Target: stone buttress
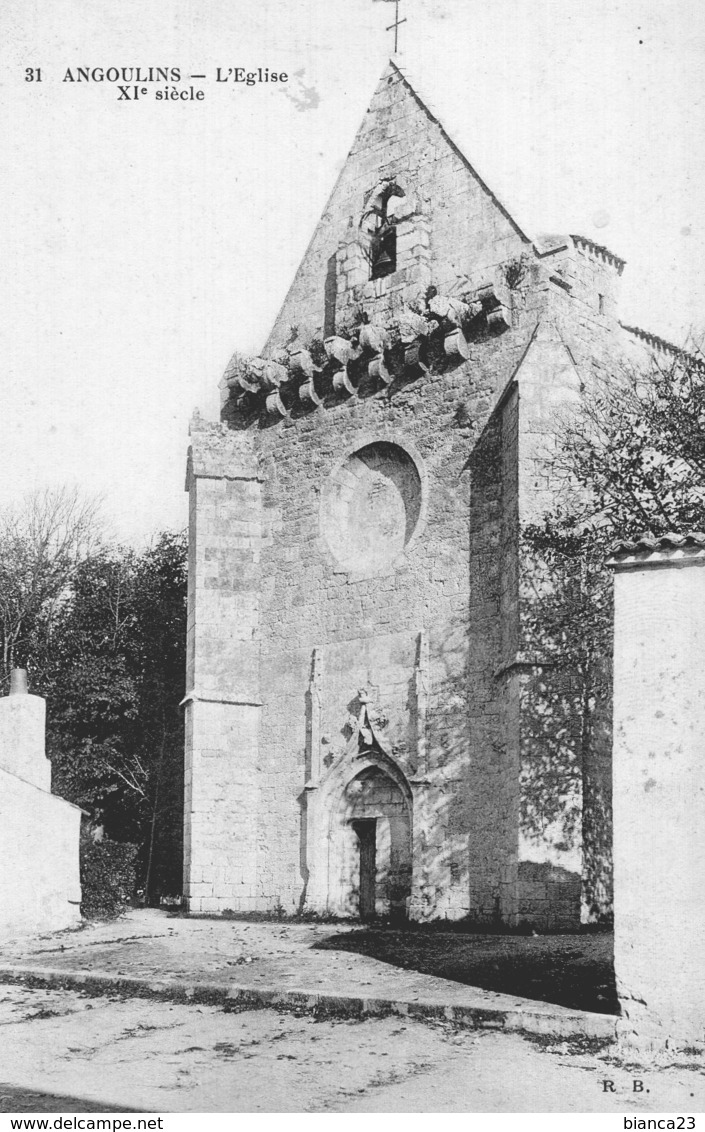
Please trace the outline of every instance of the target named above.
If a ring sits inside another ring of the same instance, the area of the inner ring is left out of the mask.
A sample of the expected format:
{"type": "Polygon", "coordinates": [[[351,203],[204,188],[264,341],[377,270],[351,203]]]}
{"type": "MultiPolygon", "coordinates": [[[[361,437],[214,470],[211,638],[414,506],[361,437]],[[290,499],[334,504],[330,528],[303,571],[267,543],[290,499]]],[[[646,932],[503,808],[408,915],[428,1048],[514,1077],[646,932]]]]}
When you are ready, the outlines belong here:
{"type": "Polygon", "coordinates": [[[261,489],[251,435],[206,426],[197,416],[191,423],[191,446],[187,476],[190,510],[186,717],[185,802],[185,893],[192,911],[211,912],[233,907],[248,909],[256,907],[256,847],[258,836],[258,734],[260,709],[259,626],[262,524],[261,489]]]}

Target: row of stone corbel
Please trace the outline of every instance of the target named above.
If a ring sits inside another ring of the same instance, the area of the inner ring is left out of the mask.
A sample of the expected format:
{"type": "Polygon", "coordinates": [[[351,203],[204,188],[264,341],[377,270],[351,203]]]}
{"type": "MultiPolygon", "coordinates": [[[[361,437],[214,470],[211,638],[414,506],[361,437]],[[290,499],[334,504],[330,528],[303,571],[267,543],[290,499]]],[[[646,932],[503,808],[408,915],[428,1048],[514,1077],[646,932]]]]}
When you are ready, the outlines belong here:
{"type": "MultiPolygon", "coordinates": [[[[492,284],[478,289],[471,301],[436,294],[427,301],[429,317],[409,307],[402,308],[395,320],[404,352],[405,368],[414,373],[426,372],[428,367],[423,360],[424,343],[437,326],[444,329],[444,352],[451,358],[465,360],[470,356],[469,344],[463,330],[463,322],[484,312],[488,329],[497,331],[509,325],[507,311],[498,298],[492,284]]],[[[316,365],[309,350],[300,343],[295,343],[287,350],[279,350],[270,358],[250,358],[246,370],[241,367],[226,381],[229,388],[264,394],[267,413],[286,417],[289,413],[281,397],[281,387],[294,380],[304,379],[298,387],[298,397],[304,405],[318,407],[323,400],[315,388],[315,376],[323,371],[316,365]]],[[[331,379],[336,393],[352,395],[358,391],[351,379],[349,367],[365,354],[369,355],[367,370],[369,377],[388,385],[394,379],[386,364],[385,352],[391,344],[390,331],[379,322],[371,321],[360,326],[356,343],[340,335],[333,335],[325,339],[324,348],[329,362],[336,367],[331,379]]]]}

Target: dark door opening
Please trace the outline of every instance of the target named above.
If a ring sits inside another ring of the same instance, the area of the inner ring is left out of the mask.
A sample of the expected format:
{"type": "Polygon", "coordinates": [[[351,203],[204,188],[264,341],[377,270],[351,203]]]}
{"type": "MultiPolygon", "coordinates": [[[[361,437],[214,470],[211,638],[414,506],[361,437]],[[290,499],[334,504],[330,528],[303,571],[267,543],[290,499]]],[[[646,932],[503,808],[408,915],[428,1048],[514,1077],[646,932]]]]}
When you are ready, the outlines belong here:
{"type": "Polygon", "coordinates": [[[359,913],[361,920],[372,920],[376,914],[376,819],[360,819],[352,822],[353,828],[358,838],[360,857],[359,913]]]}

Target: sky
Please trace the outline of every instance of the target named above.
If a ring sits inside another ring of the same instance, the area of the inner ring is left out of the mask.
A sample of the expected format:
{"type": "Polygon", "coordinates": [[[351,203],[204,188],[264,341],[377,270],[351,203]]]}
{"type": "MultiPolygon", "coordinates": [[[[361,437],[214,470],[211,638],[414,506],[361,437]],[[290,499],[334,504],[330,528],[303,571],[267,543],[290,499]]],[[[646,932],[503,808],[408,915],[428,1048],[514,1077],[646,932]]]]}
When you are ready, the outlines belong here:
{"type": "MultiPolygon", "coordinates": [[[[3,224],[0,337],[4,424],[0,458],[0,506],[12,504],[34,488],[68,485],[101,497],[109,535],[137,546],[187,521],[184,475],[190,412],[218,417],[218,381],[233,351],[257,352],[267,336],[393,46],[389,31],[395,4],[370,0],[94,0],[5,0],[0,18],[3,224]],[[62,81],[78,67],[175,67],[207,78],[182,81],[178,89],[205,91],[201,101],[156,101],[153,83],[139,100],[120,101],[115,83],[62,81]],[[288,84],[215,82],[217,68],[265,68],[290,75],[288,84]],[[26,68],[41,69],[41,81],[26,82],[26,68]]],[[[528,234],[572,232],[588,236],[625,258],[621,318],[679,343],[691,329],[705,329],[705,221],[702,204],[705,175],[705,4],[683,0],[401,0],[400,64],[476,169],[528,234]]]]}

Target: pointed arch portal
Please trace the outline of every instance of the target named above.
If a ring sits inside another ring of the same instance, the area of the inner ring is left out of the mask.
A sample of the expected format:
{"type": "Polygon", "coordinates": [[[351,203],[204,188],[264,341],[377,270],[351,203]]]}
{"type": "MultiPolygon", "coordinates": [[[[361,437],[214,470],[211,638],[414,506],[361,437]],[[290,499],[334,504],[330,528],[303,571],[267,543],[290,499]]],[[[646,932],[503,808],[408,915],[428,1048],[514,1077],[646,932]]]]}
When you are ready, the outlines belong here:
{"type": "MultiPolygon", "coordinates": [[[[329,838],[329,907],[340,914],[369,919],[379,916],[405,917],[407,913],[412,881],[412,824],[411,797],[376,759],[356,772],[348,781],[339,798],[338,804],[330,813],[329,838]]],[[[377,752],[370,752],[372,759],[377,752]]]]}

